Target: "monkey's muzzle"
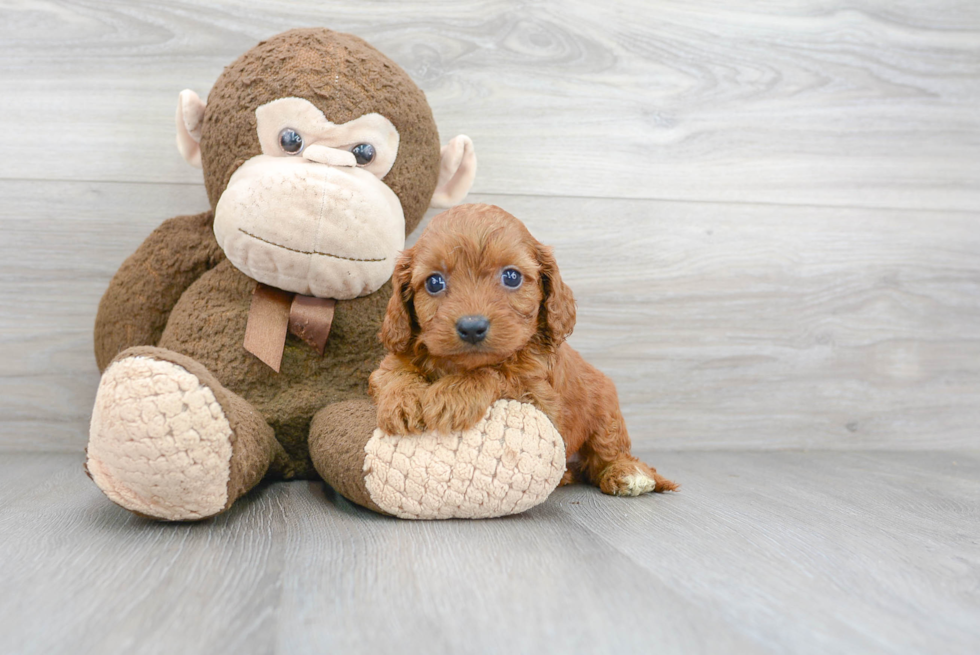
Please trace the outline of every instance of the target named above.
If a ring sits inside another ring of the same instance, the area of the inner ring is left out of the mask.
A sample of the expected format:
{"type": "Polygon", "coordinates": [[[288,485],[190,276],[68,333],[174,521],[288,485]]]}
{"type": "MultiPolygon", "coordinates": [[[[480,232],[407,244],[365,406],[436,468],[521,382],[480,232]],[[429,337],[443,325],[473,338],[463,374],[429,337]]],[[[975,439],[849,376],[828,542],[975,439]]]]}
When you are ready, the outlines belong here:
{"type": "Polygon", "coordinates": [[[233,174],[215,210],[214,231],[217,241],[233,265],[253,279],[284,290],[321,297],[349,299],[370,294],[382,286],[391,276],[397,255],[404,246],[405,226],[401,204],[394,192],[373,174],[361,168],[312,162],[305,158],[287,158],[262,155],[250,159],[233,174]]]}

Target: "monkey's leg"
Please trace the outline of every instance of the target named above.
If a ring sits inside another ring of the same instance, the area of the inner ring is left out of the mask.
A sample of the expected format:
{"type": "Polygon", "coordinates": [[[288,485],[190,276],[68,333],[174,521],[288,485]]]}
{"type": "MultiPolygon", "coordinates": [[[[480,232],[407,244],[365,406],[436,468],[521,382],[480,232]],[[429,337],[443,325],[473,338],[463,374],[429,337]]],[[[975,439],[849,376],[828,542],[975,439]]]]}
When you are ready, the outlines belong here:
{"type": "Polygon", "coordinates": [[[314,416],[310,427],[309,442],[310,455],[315,467],[323,479],[339,493],[351,501],[380,513],[388,513],[375,503],[365,484],[364,464],[366,455],[365,446],[372,437],[377,425],[377,408],[371,400],[352,400],[332,404],[323,408],[314,416]]]}
{"type": "Polygon", "coordinates": [[[566,467],[564,442],[548,418],[532,405],[511,400],[497,400],[473,429],[445,434],[429,432],[419,435],[387,435],[377,429],[377,407],[369,400],[335,403],[319,411],[312,421],[309,438],[310,454],[315,467],[327,483],[348,499],[372,510],[404,518],[423,519],[456,518],[486,518],[522,512],[544,501],[558,485],[566,467]]]}
{"type": "Polygon", "coordinates": [[[136,347],[125,350],[107,367],[100,382],[91,423],[86,465],[88,474],[110,500],[135,513],[162,520],[199,520],[222,512],[263,478],[270,465],[287,457],[269,425],[249,403],[223,387],[203,365],[183,355],[158,347],[136,347]]]}

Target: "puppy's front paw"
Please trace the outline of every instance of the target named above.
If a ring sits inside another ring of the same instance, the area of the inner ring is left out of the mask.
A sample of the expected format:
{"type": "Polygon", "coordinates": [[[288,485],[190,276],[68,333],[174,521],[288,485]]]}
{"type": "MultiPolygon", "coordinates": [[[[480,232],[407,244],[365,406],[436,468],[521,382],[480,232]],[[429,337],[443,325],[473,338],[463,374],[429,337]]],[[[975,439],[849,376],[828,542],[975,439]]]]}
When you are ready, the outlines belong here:
{"type": "Polygon", "coordinates": [[[378,399],[378,427],[384,432],[391,435],[408,434],[418,434],[425,430],[425,422],[422,404],[422,394],[410,389],[403,389],[401,395],[387,394],[378,399]]]}
{"type": "Polygon", "coordinates": [[[423,404],[424,422],[428,429],[443,433],[466,430],[472,428],[484,417],[490,405],[477,398],[464,398],[434,384],[423,397],[423,404]]]}

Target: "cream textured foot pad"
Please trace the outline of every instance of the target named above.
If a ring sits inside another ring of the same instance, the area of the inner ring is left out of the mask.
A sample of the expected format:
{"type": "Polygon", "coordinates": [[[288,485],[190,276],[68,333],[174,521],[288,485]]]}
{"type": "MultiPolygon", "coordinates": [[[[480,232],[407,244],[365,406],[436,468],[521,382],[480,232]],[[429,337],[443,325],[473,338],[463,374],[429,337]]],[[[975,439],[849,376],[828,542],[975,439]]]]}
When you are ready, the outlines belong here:
{"type": "Polygon", "coordinates": [[[87,468],[99,488],[114,502],[132,511],[166,520],[190,520],[204,518],[222,511],[226,504],[232,449],[230,425],[212,390],[184,368],[170,362],[139,356],[118,360],[106,370],[100,382],[91,423],[87,468]]]}
{"type": "Polygon", "coordinates": [[[531,405],[511,400],[498,400],[488,411],[485,417],[473,428],[462,433],[442,434],[431,432],[418,436],[391,436],[377,429],[365,447],[365,483],[373,501],[384,511],[399,517],[415,519],[488,518],[522,512],[544,501],[558,485],[565,470],[565,450],[563,440],[547,416],[531,405]]]}

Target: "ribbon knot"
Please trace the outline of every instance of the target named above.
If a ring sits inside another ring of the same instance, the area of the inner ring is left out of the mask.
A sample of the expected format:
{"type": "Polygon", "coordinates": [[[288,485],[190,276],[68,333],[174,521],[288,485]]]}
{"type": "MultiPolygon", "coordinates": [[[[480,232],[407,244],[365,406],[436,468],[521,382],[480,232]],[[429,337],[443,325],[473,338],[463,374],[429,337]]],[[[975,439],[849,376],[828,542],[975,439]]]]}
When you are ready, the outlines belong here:
{"type": "Polygon", "coordinates": [[[292,333],[322,355],[330,332],[336,303],[334,299],[313,297],[284,291],[258,282],[252,294],[243,347],[278,373],[280,369],[287,334],[292,333]]]}

